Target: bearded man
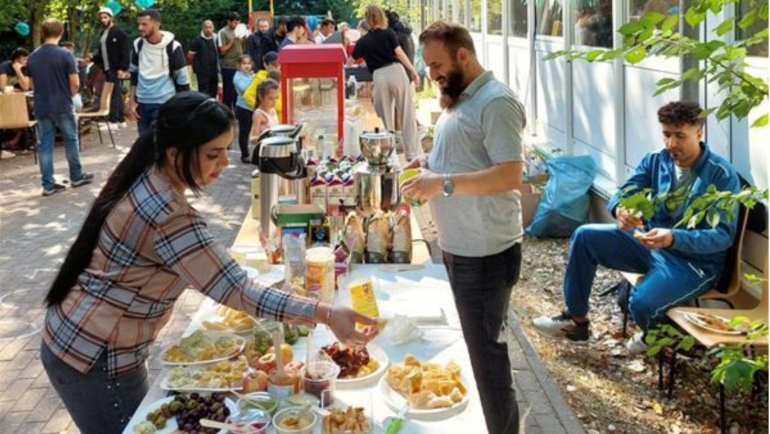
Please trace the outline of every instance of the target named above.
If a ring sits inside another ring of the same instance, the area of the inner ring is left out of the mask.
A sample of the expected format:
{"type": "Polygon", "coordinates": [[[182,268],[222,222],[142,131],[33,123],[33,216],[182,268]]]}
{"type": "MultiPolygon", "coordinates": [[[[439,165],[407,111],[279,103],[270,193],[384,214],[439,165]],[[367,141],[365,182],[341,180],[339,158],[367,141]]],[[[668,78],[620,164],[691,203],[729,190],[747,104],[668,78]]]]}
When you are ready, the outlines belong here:
{"type": "Polygon", "coordinates": [[[436,21],[420,35],[424,60],[430,71],[430,77],[441,87],[443,111],[436,125],[433,148],[429,155],[420,156],[409,163],[406,168],[420,168],[422,173],[402,185],[403,196],[429,202],[438,231],[439,242],[468,348],[489,434],[518,433],[519,419],[507,347],[503,334],[512,288],[518,280],[521,260],[522,230],[520,196],[516,191],[520,188],[524,158],[522,134],[526,123],[524,107],[513,91],[480,65],[469,32],[462,25],[436,21]]]}

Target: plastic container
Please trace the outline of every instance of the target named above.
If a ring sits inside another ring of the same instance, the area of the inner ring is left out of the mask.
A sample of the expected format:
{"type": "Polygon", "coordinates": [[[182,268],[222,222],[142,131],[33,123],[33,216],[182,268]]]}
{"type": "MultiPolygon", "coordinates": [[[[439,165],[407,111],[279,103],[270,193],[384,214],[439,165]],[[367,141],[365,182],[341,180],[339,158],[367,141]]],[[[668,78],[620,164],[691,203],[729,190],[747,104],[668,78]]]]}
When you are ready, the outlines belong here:
{"type": "Polygon", "coordinates": [[[305,285],[308,297],[320,300],[327,303],[332,303],[334,298],[335,278],[335,257],[333,249],[329,246],[318,246],[312,247],[306,251],[305,264],[306,264],[305,285]]]}
{"type": "Polygon", "coordinates": [[[305,378],[305,391],[321,400],[321,404],[325,407],[334,402],[334,392],[336,389],[336,382],[340,372],[340,368],[335,362],[319,361],[310,364],[307,368],[305,378]]]}
{"type": "Polygon", "coordinates": [[[275,414],[278,407],[278,401],[265,392],[255,392],[244,396],[249,400],[242,399],[238,399],[237,406],[240,412],[246,411],[254,408],[262,410],[272,415],[275,414]]]}
{"type": "Polygon", "coordinates": [[[311,434],[318,418],[315,412],[307,409],[296,407],[280,410],[273,419],[273,424],[277,434],[311,434]]]}
{"type": "Polygon", "coordinates": [[[239,412],[228,417],[226,422],[243,428],[241,429],[229,431],[232,434],[266,434],[271,424],[271,417],[269,413],[261,409],[251,408],[239,412]]]}

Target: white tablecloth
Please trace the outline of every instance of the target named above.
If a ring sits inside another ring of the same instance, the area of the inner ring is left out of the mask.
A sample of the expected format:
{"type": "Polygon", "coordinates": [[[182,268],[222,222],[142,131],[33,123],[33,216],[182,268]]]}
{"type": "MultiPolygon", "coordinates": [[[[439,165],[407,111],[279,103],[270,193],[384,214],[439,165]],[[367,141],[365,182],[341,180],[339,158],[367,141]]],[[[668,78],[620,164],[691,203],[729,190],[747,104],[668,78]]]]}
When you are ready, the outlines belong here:
{"type": "MultiPolygon", "coordinates": [[[[406,434],[480,434],[486,432],[484,419],[466,347],[445,270],[442,265],[426,264],[423,269],[395,273],[384,271],[382,266],[372,265],[357,265],[352,274],[352,278],[373,277],[377,285],[375,289],[381,311],[390,313],[404,309],[414,314],[420,312],[419,306],[426,306],[426,311],[435,311],[438,306],[446,317],[443,323],[420,326],[424,334],[422,340],[398,346],[379,338],[374,342],[387,353],[391,363],[401,363],[406,354],[411,354],[423,361],[430,360],[445,363],[454,359],[462,368],[464,377],[467,383],[469,402],[467,407],[460,412],[445,419],[427,421],[408,418],[400,432],[406,434]]],[[[374,420],[379,422],[395,413],[386,404],[380,392],[378,383],[374,382],[366,387],[353,390],[337,390],[334,407],[352,405],[368,408],[371,404],[374,420]]],[[[321,325],[314,333],[312,347],[319,347],[334,341],[333,334],[321,325]]],[[[152,387],[142,406],[148,405],[166,395],[158,386],[160,382],[160,377],[152,387]]],[[[295,359],[304,360],[306,344],[304,338],[294,345],[295,359]]],[[[336,303],[350,305],[349,295],[340,290],[336,303]]],[[[213,300],[206,300],[199,311],[199,316],[214,306],[213,300]]],[[[133,434],[132,426],[139,421],[132,419],[123,434],[133,434]]],[[[270,276],[282,277],[281,267],[275,267],[270,276]]],[[[196,329],[196,318],[186,332],[190,333],[196,329]]],[[[320,422],[316,427],[315,433],[321,433],[320,422]]]]}

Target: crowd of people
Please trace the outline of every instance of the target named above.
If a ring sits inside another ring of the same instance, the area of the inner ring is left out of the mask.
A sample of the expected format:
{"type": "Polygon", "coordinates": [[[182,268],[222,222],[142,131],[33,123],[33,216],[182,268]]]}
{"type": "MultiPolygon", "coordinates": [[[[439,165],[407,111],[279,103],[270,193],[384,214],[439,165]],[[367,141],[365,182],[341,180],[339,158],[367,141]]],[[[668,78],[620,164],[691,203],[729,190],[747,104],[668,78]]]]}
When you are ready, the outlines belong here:
{"type": "MultiPolygon", "coordinates": [[[[130,79],[129,114],[138,121],[139,137],[103,188],[48,295],[42,359],[48,375],[82,433],[120,433],[148,389],[145,360],[159,328],[163,326],[178,294],[189,285],[232,307],[262,317],[328,325],[342,342],[362,346],[376,335],[374,330],[356,331],[355,323],[374,324],[373,320],[347,309],[268,289],[247,276],[208,231],[204,220],[185,199],[186,190],[197,191],[214,182],[229,163],[227,147],[237,139],[243,163],[250,163],[250,146],[265,130],[281,122],[279,51],[295,44],[347,43],[350,64],[363,61],[373,77],[375,110],[388,129],[401,131],[409,168],[420,168],[420,174],[402,185],[403,196],[430,203],[447,272],[464,333],[488,431],[493,434],[517,433],[520,424],[506,342],[501,337],[513,289],[520,275],[523,236],[519,190],[522,182],[526,112],[520,97],[480,64],[470,33],[461,25],[443,22],[431,23],[419,37],[423,60],[440,92],[443,111],[436,125],[434,146],[427,155],[417,145],[413,87],[421,82],[414,65],[415,45],[410,30],[396,15],[370,5],[355,30],[326,17],[312,33],[303,17],[257,20],[255,33],[243,33],[239,15],[232,13],[221,31],[208,19],[187,53],[172,33],[161,29],[161,13],[148,8],[136,16],[140,37],[132,42],[113,23],[110,9],[101,9],[98,17],[103,27],[95,60],[110,83],[130,79]],[[191,62],[200,92],[191,92],[187,64],[191,62]]],[[[721,191],[740,191],[736,168],[705,145],[703,111],[697,103],[674,101],[658,110],[664,149],[648,154],[608,206],[617,224],[582,226],[573,236],[564,280],[565,308],[561,314],[537,318],[532,326],[545,336],[583,344],[590,340],[589,299],[597,265],[648,276],[630,295],[629,311],[641,331],[627,343],[630,353],[645,351],[644,333],[664,320],[666,310],[698,297],[719,278],[736,231],[736,222],[724,219],[713,229],[704,222],[693,229],[675,228],[686,206],[713,184],[721,191]],[[620,204],[622,193],[640,188],[684,192],[676,207],[666,207],[646,221],[620,204]]],[[[47,20],[42,24],[43,45],[31,54],[19,48],[0,68],[0,84],[34,91],[34,111],[41,128],[40,159],[44,196],[64,190],[53,178],[53,139],[56,128],[63,132],[72,187],[88,184],[94,176],[81,170],[73,97],[80,86],[78,65],[72,53],[59,45],[64,28],[59,20],[47,20]]],[[[123,123],[122,100],[118,91],[109,119],[123,123]]]]}

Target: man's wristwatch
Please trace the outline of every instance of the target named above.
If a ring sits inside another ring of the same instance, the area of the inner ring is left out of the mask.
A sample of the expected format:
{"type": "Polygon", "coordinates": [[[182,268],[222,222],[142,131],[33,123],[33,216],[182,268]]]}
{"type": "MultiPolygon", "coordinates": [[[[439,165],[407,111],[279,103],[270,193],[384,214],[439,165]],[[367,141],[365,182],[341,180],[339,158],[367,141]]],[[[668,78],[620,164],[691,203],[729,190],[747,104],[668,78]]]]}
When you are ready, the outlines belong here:
{"type": "Polygon", "coordinates": [[[444,197],[449,197],[453,195],[453,187],[451,181],[451,175],[448,173],[444,173],[443,176],[443,193],[444,197]]]}

